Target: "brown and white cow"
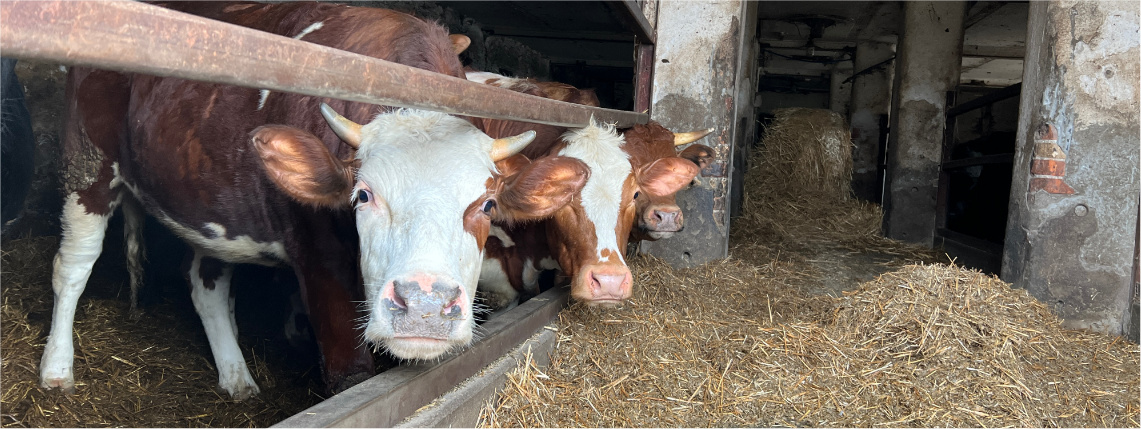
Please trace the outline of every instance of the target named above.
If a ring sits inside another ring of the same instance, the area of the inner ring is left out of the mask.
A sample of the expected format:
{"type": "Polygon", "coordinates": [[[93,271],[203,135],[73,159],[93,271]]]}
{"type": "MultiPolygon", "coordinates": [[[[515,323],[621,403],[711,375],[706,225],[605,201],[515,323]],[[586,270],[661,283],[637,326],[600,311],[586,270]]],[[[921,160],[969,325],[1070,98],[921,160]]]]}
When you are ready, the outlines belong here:
{"type": "MultiPolygon", "coordinates": [[[[560,127],[495,120],[485,120],[478,125],[490,135],[501,135],[528,129],[539,131],[540,138],[523,152],[532,157],[557,155],[578,158],[590,167],[592,174],[578,199],[557,211],[551,219],[538,225],[494,225],[481,275],[480,287],[490,307],[501,308],[511,305],[521,292],[536,293],[540,271],[558,268],[571,277],[572,297],[591,304],[614,305],[631,296],[632,277],[624,260],[626,245],[633,227],[669,234],[681,229],[680,211],[673,199],[677,191],[689,184],[711,158],[712,150],[702,145],[693,145],[679,157],[675,150],[676,145],[690,143],[706,135],[709,131],[675,134],[656,123],[636,126],[619,133],[611,126],[596,124],[568,131],[559,138],[555,138],[560,127]],[[665,217],[671,203],[674,208],[668,222],[660,221],[644,227],[645,219],[655,216],[665,217]]],[[[548,93],[533,80],[503,77],[492,73],[467,72],[468,79],[521,92],[552,98],[577,97],[576,90],[548,93]]],[[[564,84],[556,84],[561,88],[575,88],[564,84]]]]}
{"type": "MultiPolygon", "coordinates": [[[[534,137],[530,134],[495,140],[462,119],[438,113],[409,110],[387,111],[371,105],[167,78],[73,68],[68,78],[63,159],[66,196],[62,216],[63,232],[52,275],[55,300],[51,329],[41,363],[41,383],[46,388],[74,389],[72,327],[77,302],[100,251],[109,217],[121,203],[131,231],[141,215],[134,201],[189,243],[194,250],[189,273],[193,303],[202,320],[219,373],[219,385],[237,400],[259,392],[238,346],[229,284],[234,263],[291,266],[296,274],[322,356],[324,378],[329,391],[341,391],[375,372],[366,341],[402,358],[431,359],[472,339],[472,302],[490,221],[536,220],[553,213],[579,191],[589,174],[582,162],[564,157],[544,159],[499,175],[493,162],[509,157],[534,137]]],[[[318,3],[238,4],[208,2],[171,5],[191,13],[460,77],[461,67],[444,28],[395,11],[318,3]]],[[[128,236],[129,250],[137,249],[137,236],[128,236]]]]}

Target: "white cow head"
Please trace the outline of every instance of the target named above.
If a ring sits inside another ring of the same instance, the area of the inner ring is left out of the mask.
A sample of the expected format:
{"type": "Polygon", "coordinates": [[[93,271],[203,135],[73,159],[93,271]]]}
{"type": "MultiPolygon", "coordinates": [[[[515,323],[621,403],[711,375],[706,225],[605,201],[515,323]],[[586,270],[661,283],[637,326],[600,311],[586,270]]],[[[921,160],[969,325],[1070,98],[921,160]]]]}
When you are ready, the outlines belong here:
{"type": "Polygon", "coordinates": [[[532,140],[534,132],[495,140],[462,119],[435,112],[402,110],[381,114],[365,126],[355,124],[322,105],[322,112],[340,138],[357,149],[353,160],[339,161],[316,136],[295,128],[277,125],[261,126],[251,134],[268,176],[282,190],[303,204],[354,210],[360,249],[360,267],[367,304],[363,338],[402,358],[432,359],[455,347],[468,344],[472,338],[472,304],[491,219],[508,222],[544,218],[568,203],[586,182],[589,172],[582,162],[562,157],[540,160],[506,172],[498,172],[494,163],[514,154],[532,140]]]}

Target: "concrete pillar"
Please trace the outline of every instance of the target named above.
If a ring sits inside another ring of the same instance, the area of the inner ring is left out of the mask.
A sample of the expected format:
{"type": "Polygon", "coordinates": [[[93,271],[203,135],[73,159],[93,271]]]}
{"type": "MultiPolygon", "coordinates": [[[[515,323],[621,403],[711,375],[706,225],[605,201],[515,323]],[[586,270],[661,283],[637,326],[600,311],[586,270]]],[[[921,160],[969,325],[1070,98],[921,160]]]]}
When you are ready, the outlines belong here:
{"type": "Polygon", "coordinates": [[[1030,3],[1027,45],[1008,221],[1001,278],[1029,291],[1063,318],[1067,327],[1084,328],[1114,334],[1136,332],[1131,306],[1138,228],[1139,186],[1139,101],[1141,71],[1139,49],[1139,4],[1135,2],[1090,2],[1052,1],[1030,3]]]}
{"type": "Polygon", "coordinates": [[[671,130],[680,131],[714,128],[714,133],[699,142],[714,149],[718,158],[696,178],[697,185],[679,193],[677,200],[685,215],[685,229],[668,239],[642,243],[641,251],[654,254],[676,267],[689,267],[727,256],[729,229],[729,205],[734,149],[747,138],[743,124],[753,120],[752,91],[738,90],[752,84],[745,81],[756,61],[749,53],[756,29],[758,2],[716,0],[701,2],[680,1],[658,2],[652,118],[671,130]]]}
{"type": "Polygon", "coordinates": [[[966,4],[962,1],[917,1],[903,3],[903,21],[898,52],[888,147],[886,190],[883,203],[885,235],[890,238],[928,246],[933,246],[936,201],[946,109],[946,93],[958,86],[966,4]]]}
{"type": "Polygon", "coordinates": [[[831,71],[829,101],[829,109],[847,118],[851,101],[852,91],[852,82],[845,82],[853,75],[852,62],[843,62],[835,65],[831,71]]]}
{"type": "Polygon", "coordinates": [[[861,73],[853,79],[851,92],[852,96],[849,119],[853,145],[853,166],[852,187],[854,196],[859,199],[880,203],[882,199],[882,187],[879,180],[878,167],[881,139],[881,117],[886,118],[890,111],[892,82],[895,62],[890,60],[895,56],[895,43],[884,43],[872,41],[862,41],[857,44],[854,65],[855,73],[861,73]]]}

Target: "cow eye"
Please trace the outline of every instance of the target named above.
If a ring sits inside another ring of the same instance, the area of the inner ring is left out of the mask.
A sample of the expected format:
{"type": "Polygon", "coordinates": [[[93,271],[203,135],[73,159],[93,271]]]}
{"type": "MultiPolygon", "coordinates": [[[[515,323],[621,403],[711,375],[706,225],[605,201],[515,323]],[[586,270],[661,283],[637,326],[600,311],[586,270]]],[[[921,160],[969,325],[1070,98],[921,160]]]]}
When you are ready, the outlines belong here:
{"type": "Polygon", "coordinates": [[[371,191],[364,189],[359,189],[356,198],[359,203],[367,203],[371,200],[372,196],[371,191]]]}
{"type": "Polygon", "coordinates": [[[496,207],[496,202],[490,199],[485,201],[481,207],[481,211],[482,211],[486,214],[490,215],[491,210],[496,207]]]}
{"type": "Polygon", "coordinates": [[[640,192],[636,191],[633,196],[633,199],[637,199],[640,195],[640,192]]]}

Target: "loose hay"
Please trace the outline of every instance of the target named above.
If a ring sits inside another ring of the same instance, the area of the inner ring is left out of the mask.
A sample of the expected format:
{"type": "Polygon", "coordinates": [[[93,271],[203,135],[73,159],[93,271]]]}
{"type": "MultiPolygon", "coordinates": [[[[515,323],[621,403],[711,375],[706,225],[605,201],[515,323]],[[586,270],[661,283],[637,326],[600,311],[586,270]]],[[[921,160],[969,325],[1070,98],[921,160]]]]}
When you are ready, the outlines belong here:
{"type": "Polygon", "coordinates": [[[3,276],[0,339],[2,386],[0,424],[4,427],[80,427],[105,426],[152,427],[267,427],[320,400],[320,396],[303,394],[309,386],[308,377],[282,370],[285,356],[273,356],[266,348],[266,341],[243,337],[243,344],[257,344],[242,351],[251,358],[252,373],[262,389],[261,396],[237,404],[217,388],[217,374],[202,329],[191,307],[174,307],[169,301],[148,312],[138,321],[129,320],[124,279],[108,279],[101,276],[122,268],[101,270],[99,263],[79,304],[75,325],[75,359],[76,395],[39,388],[39,364],[50,323],[52,304],[51,261],[58,246],[57,237],[38,237],[5,242],[2,257],[3,276]],[[266,370],[269,363],[277,370],[266,370]]]}
{"type": "MultiPolygon", "coordinates": [[[[1139,346],[1099,334],[1061,329],[1056,317],[1024,292],[976,271],[939,263],[936,253],[880,237],[880,207],[850,199],[827,182],[836,170],[819,163],[823,150],[797,155],[789,153],[803,143],[775,143],[782,135],[780,114],[746,176],[743,214],[732,223],[730,258],[691,269],[674,270],[658,259],[644,255],[629,260],[635,279],[633,298],[620,309],[594,309],[576,304],[559,314],[559,340],[549,367],[542,371],[528,364],[511,373],[505,391],[480,413],[483,427],[561,427],[910,426],[1138,427],[1141,407],[1139,346]],[[823,295],[817,286],[830,280],[840,283],[841,297],[823,295]],[[797,187],[807,176],[820,186],[797,187]]],[[[821,127],[820,120],[800,127],[821,127]]]]}

